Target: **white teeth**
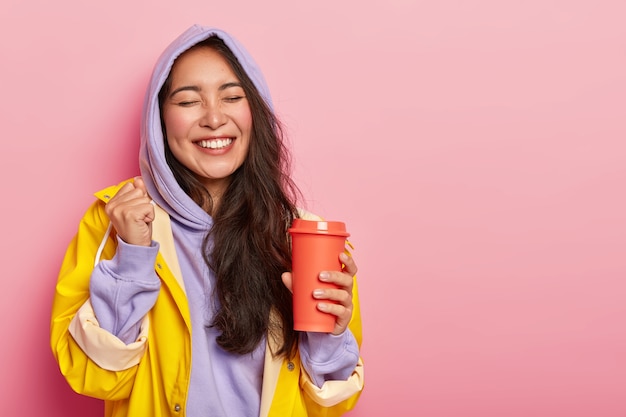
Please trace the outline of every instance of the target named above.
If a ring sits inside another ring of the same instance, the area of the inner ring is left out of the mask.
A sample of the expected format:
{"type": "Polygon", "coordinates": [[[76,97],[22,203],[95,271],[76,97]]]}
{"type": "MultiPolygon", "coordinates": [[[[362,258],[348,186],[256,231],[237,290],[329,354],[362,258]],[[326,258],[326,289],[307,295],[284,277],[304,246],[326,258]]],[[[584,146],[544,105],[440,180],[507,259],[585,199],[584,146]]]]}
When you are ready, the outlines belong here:
{"type": "Polygon", "coordinates": [[[213,140],[207,141],[209,140],[204,140],[200,141],[200,146],[204,148],[219,149],[229,146],[232,142],[232,139],[228,138],[229,139],[221,139],[213,140]]]}

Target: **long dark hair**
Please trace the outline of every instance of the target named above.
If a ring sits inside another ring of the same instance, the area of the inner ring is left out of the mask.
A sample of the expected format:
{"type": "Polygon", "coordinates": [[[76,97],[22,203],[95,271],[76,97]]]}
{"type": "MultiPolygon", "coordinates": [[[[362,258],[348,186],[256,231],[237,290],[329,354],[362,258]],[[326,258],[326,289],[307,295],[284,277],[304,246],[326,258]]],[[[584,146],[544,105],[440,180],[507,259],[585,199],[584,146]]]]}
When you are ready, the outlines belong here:
{"type": "MultiPolygon", "coordinates": [[[[301,193],[290,177],[290,155],[284,143],[283,131],[280,123],[232,52],[218,36],[212,36],[192,47],[211,47],[224,57],[241,83],[250,107],[252,118],[252,129],[248,154],[242,166],[234,172],[216,210],[210,195],[195,175],[175,158],[165,139],[166,159],[181,188],[213,217],[213,225],[204,240],[204,260],[216,275],[216,284],[213,293],[206,296],[215,297],[219,307],[211,325],[221,332],[216,341],[226,351],[241,354],[253,352],[265,335],[283,340],[274,355],[292,357],[297,349],[298,334],[293,328],[292,296],[282,282],[280,274],[291,269],[291,255],[287,229],[297,215],[296,202],[301,193]],[[274,314],[279,320],[271,320],[274,314]]],[[[158,95],[161,109],[171,87],[171,80],[169,76],[158,95]]]]}

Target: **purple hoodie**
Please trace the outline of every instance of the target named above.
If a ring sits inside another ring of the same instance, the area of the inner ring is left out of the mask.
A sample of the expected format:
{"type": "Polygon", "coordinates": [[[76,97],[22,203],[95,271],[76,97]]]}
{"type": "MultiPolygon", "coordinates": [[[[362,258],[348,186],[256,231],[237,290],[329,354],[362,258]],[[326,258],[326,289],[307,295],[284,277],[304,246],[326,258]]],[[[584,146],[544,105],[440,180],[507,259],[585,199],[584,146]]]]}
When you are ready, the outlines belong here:
{"type": "MultiPolygon", "coordinates": [[[[187,49],[212,35],[218,35],[234,53],[264,99],[272,108],[272,102],[264,77],[248,52],[231,36],[221,30],[193,25],[167,47],[156,63],[145,97],[141,130],[140,169],[149,194],[171,217],[174,239],[188,299],[192,325],[192,363],[190,387],[186,407],[186,415],[190,417],[207,416],[249,417],[259,414],[265,347],[265,339],[251,354],[237,355],[226,352],[216,344],[217,331],[208,326],[212,321],[216,306],[205,296],[211,292],[215,278],[205,263],[200,253],[205,235],[212,225],[212,218],[203,210],[180,188],[166,162],[164,152],[164,141],[159,113],[158,92],[165,81],[176,58],[187,49]]],[[[90,286],[92,304],[101,327],[111,332],[127,343],[135,340],[141,320],[154,304],[160,289],[160,281],[154,269],[159,243],[155,242],[149,247],[129,245],[118,239],[119,246],[113,259],[99,262],[92,275],[90,286]]],[[[303,366],[319,387],[327,380],[346,380],[355,368],[360,353],[351,331],[347,330],[340,336],[317,333],[302,333],[299,346],[303,366]]]]}

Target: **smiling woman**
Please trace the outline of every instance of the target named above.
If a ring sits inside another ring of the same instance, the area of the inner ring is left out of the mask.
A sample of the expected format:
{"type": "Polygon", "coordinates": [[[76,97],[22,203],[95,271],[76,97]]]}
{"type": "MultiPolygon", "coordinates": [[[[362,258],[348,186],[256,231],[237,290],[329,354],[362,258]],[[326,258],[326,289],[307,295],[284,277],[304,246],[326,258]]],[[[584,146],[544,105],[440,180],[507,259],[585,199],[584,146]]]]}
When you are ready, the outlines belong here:
{"type": "Polygon", "coordinates": [[[360,356],[361,329],[355,275],[358,267],[347,253],[336,253],[344,268],[340,271],[320,271],[320,278],[336,287],[321,286],[312,292],[319,310],[334,317],[335,325],[331,333],[302,332],[294,330],[291,290],[291,249],[287,231],[295,218],[317,218],[297,207],[298,189],[289,176],[289,157],[265,82],[248,53],[226,32],[194,25],[167,48],[157,64],[147,92],[140,149],[141,176],[103,190],[84,217],[60,271],[52,316],[51,344],[63,376],[77,392],[105,400],[106,416],[212,415],[217,416],[338,416],[353,408],[363,388],[363,366],[360,356]]]}

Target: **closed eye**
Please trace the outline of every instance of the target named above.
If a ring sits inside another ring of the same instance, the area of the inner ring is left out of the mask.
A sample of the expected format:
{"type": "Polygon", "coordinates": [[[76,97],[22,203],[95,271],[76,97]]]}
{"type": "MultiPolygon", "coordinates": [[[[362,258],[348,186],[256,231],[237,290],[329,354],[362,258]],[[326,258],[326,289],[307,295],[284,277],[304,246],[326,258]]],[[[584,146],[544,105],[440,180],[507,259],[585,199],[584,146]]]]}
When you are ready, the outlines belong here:
{"type": "Polygon", "coordinates": [[[231,103],[237,102],[245,98],[245,96],[229,96],[224,99],[226,102],[231,103]]]}

